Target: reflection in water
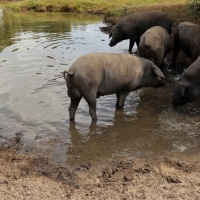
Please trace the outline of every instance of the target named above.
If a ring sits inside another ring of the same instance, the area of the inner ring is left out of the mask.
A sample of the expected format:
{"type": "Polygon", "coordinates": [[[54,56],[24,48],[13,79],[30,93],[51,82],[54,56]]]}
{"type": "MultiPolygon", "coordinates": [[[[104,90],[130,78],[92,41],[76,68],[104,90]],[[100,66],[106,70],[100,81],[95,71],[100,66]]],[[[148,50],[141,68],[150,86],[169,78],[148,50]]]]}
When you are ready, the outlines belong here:
{"type": "MultiPolygon", "coordinates": [[[[180,75],[180,71],[168,68],[164,72],[166,79],[166,86],[159,88],[146,88],[133,92],[127,97],[123,111],[115,111],[116,95],[102,96],[97,102],[97,112],[98,120],[96,124],[91,123],[91,119],[88,112],[88,104],[82,99],[77,111],[75,123],[69,123],[68,109],[70,101],[68,97],[65,82],[61,73],[83,54],[94,52],[127,52],[128,41],[123,41],[112,48],[108,46],[109,36],[100,32],[99,28],[102,24],[102,17],[76,14],[56,13],[12,13],[0,11],[0,111],[1,121],[0,134],[5,135],[23,132],[25,140],[30,142],[32,146],[36,145],[43,153],[57,156],[63,162],[74,164],[84,162],[90,159],[112,158],[128,156],[129,158],[147,155],[159,151],[182,150],[191,146],[199,146],[200,136],[198,132],[200,125],[200,109],[197,101],[179,108],[173,108],[170,103],[170,94],[180,75]]],[[[27,151],[26,146],[23,151],[27,151]]]]}
{"type": "MultiPolygon", "coordinates": [[[[68,149],[67,154],[67,162],[73,165],[86,162],[89,160],[93,160],[126,157],[132,158],[146,156],[156,152],[162,152],[176,150],[181,151],[193,146],[199,145],[200,139],[198,131],[200,125],[197,121],[199,120],[199,114],[195,114],[196,118],[191,118],[196,121],[191,124],[191,119],[183,117],[182,120],[177,112],[178,111],[173,109],[169,103],[168,99],[162,94],[164,92],[161,88],[157,90],[153,89],[142,91],[141,96],[141,101],[137,108],[138,111],[133,114],[129,115],[122,111],[116,111],[111,124],[107,126],[100,124],[97,120],[97,124],[93,122],[89,125],[85,126],[81,123],[75,123],[77,122],[70,123],[69,131],[71,136],[71,145],[68,149]],[[157,95],[161,97],[161,93],[164,99],[156,99],[157,95]],[[177,119],[181,119],[181,124],[177,123],[177,119]],[[151,106],[155,104],[157,106],[151,106]]],[[[190,115],[191,109],[187,110],[189,116],[190,115]]]]}

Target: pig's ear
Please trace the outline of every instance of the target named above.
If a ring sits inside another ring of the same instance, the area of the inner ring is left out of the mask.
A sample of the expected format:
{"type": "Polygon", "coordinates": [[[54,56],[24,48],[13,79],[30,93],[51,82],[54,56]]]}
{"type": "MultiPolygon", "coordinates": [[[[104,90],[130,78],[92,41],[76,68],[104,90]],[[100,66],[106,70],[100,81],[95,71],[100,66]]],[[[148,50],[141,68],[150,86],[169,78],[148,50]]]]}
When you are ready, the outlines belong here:
{"type": "Polygon", "coordinates": [[[110,32],[109,34],[109,38],[113,37],[115,37],[113,38],[118,37],[119,33],[119,32],[118,28],[113,27],[110,32]]]}
{"type": "Polygon", "coordinates": [[[152,67],[154,71],[154,75],[155,74],[163,78],[165,78],[165,77],[162,72],[157,66],[153,64],[152,67]]]}
{"type": "Polygon", "coordinates": [[[119,34],[119,30],[120,29],[116,28],[112,31],[112,35],[115,39],[116,38],[118,37],[120,33],[119,34]]]}

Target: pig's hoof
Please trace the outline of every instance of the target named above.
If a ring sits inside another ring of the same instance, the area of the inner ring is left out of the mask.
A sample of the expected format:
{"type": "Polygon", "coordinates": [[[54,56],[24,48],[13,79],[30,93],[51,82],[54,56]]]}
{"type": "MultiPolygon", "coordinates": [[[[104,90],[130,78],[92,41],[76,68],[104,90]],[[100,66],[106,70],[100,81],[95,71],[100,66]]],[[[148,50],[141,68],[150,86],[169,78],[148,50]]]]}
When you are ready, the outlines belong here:
{"type": "Polygon", "coordinates": [[[122,110],[123,108],[123,106],[117,105],[116,106],[116,110],[122,110]]]}
{"type": "Polygon", "coordinates": [[[74,118],[70,118],[70,122],[74,122],[74,118]]]}
{"type": "Polygon", "coordinates": [[[133,54],[132,50],[129,50],[128,52],[129,54],[133,54]]]}

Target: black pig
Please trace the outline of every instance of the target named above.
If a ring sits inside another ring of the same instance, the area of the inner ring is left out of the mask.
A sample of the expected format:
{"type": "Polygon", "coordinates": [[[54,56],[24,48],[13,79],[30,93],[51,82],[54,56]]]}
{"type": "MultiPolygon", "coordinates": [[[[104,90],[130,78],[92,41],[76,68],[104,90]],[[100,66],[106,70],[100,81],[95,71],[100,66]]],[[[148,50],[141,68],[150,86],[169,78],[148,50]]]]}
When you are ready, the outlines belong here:
{"type": "Polygon", "coordinates": [[[112,29],[109,35],[110,39],[112,37],[111,42],[110,40],[109,46],[114,46],[121,41],[126,39],[130,39],[129,50],[129,52],[132,52],[132,49],[135,42],[136,42],[138,47],[139,43],[139,39],[141,34],[142,34],[148,29],[154,26],[160,26],[164,28],[170,35],[171,33],[171,29],[173,22],[173,21],[166,13],[158,11],[150,11],[148,12],[139,12],[130,14],[122,18],[112,29]]]}

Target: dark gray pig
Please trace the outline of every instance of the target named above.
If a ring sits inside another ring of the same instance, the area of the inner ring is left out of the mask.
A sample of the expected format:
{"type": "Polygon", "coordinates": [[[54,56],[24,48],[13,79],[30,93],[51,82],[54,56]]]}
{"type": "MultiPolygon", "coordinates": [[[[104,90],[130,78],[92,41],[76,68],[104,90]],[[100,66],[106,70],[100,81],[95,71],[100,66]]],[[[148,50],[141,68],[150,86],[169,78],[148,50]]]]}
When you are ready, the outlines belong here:
{"type": "Polygon", "coordinates": [[[155,65],[159,67],[162,71],[163,67],[164,59],[167,53],[169,53],[170,49],[170,37],[167,31],[163,28],[159,26],[155,26],[145,31],[145,32],[141,37],[139,45],[139,56],[150,60],[155,63],[155,65]]]}
{"type": "Polygon", "coordinates": [[[191,64],[181,75],[179,80],[173,92],[173,96],[172,103],[174,106],[182,105],[200,98],[200,56],[199,56],[196,61],[191,64]]]}
{"type": "Polygon", "coordinates": [[[166,30],[170,35],[171,33],[171,29],[173,22],[173,21],[166,13],[158,11],[150,11],[148,12],[139,12],[130,14],[122,18],[112,29],[109,35],[110,39],[112,36],[112,38],[109,44],[111,47],[115,45],[123,40],[130,39],[129,50],[129,52],[132,52],[132,49],[135,42],[137,43],[137,47],[139,45],[139,41],[140,35],[141,35],[148,29],[154,26],[160,26],[166,29],[166,30]]]}
{"type": "Polygon", "coordinates": [[[191,58],[192,62],[193,62],[197,59],[200,54],[200,26],[196,24],[189,22],[182,22],[175,28],[174,35],[174,41],[173,48],[174,52],[172,64],[172,67],[175,67],[176,60],[179,52],[181,50],[188,56],[191,58]]]}
{"type": "Polygon", "coordinates": [[[117,97],[117,101],[116,106],[117,109],[123,108],[124,102],[127,96],[130,92],[138,89],[142,87],[158,87],[164,85],[164,81],[160,78],[164,78],[164,76],[160,69],[152,62],[146,59],[137,57],[127,53],[126,54],[108,53],[95,53],[85,55],[76,60],[69,69],[63,72],[64,78],[65,78],[68,90],[68,96],[70,97],[71,101],[69,108],[70,121],[73,121],[75,116],[76,110],[82,97],[86,100],[89,106],[89,111],[90,115],[95,122],[97,120],[96,111],[96,98],[102,96],[116,93],[117,97]]]}

